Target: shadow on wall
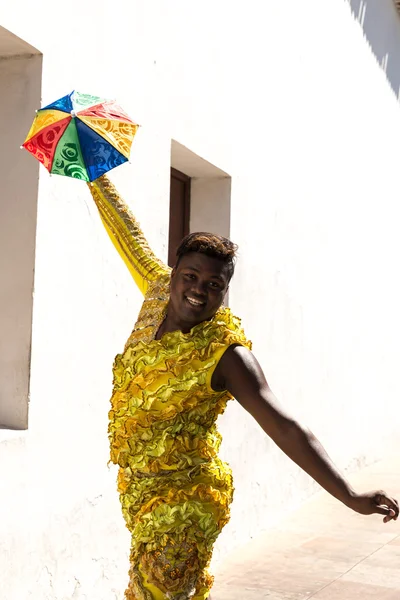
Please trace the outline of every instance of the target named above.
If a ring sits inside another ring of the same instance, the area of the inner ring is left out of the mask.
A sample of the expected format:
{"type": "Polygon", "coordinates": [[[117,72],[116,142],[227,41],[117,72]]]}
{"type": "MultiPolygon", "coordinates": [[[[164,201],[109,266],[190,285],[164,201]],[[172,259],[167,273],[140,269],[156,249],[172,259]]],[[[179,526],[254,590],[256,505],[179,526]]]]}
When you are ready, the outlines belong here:
{"type": "Polygon", "coordinates": [[[395,0],[348,0],[355,18],[359,21],[367,40],[381,67],[385,72],[388,80],[395,94],[399,99],[400,91],[400,16],[395,5],[395,0]]]}
{"type": "Polygon", "coordinates": [[[36,238],[36,220],[38,193],[39,163],[19,148],[27,134],[36,109],[41,106],[42,56],[39,51],[0,25],[0,179],[1,183],[0,202],[0,362],[0,426],[12,429],[27,429],[28,415],[33,299],[36,238]]]}

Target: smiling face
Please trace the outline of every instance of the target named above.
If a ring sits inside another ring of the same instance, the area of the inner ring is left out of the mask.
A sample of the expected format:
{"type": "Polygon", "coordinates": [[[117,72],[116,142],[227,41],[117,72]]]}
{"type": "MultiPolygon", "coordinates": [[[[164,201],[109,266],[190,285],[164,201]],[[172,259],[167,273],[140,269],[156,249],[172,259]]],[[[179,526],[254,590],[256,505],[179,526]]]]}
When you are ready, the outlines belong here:
{"type": "Polygon", "coordinates": [[[188,330],[200,323],[213,317],[222,304],[229,285],[230,272],[229,267],[223,260],[197,252],[190,252],[181,257],[171,276],[171,282],[170,299],[168,311],[171,316],[180,326],[184,330],[188,330]]]}

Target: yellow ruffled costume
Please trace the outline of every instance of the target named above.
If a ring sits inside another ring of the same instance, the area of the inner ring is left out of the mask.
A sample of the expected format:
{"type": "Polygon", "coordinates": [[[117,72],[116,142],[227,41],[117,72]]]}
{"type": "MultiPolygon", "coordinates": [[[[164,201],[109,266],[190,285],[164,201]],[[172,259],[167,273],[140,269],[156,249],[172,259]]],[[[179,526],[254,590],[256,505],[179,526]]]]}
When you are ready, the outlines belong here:
{"type": "Polygon", "coordinates": [[[229,508],[233,492],[231,470],[217,457],[221,439],[215,424],[217,418],[224,410],[231,395],[226,392],[215,392],[211,386],[211,378],[220,358],[232,343],[250,346],[238,321],[227,308],[220,309],[211,321],[200,323],[187,334],[177,331],[165,333],[159,341],[154,338],[166,314],[169,296],[170,269],[157,259],[149,248],[138,224],[105,175],[89,185],[107,231],[145,297],[136,325],[125,346],[124,352],[116,357],[114,367],[114,384],[109,415],[109,433],[112,462],[119,465],[118,488],[126,524],[132,535],[130,580],[126,595],[127,600],[204,600],[208,597],[213,581],[207,570],[216,538],[229,519],[229,508]]]}

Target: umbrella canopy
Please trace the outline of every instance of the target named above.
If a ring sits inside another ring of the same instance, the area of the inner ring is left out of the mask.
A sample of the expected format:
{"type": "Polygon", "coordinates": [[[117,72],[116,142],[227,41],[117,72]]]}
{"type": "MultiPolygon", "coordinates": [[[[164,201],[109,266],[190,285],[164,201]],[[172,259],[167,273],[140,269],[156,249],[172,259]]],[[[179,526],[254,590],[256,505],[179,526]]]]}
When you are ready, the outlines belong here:
{"type": "Polygon", "coordinates": [[[139,126],[113,101],[108,101],[99,97],[73,91],[69,94],[37,111],[36,115],[23,147],[40,161],[50,173],[72,177],[87,181],[93,181],[105,173],[128,160],[133,139],[139,126]]]}

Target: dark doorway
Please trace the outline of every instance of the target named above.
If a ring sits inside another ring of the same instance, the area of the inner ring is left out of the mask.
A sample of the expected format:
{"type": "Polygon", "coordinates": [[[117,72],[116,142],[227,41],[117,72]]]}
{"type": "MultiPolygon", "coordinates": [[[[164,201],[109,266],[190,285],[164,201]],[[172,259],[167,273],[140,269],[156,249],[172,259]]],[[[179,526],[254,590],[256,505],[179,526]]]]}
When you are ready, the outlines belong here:
{"type": "Polygon", "coordinates": [[[189,232],[190,206],[190,177],[171,167],[170,198],[169,242],[168,262],[169,266],[174,266],[176,257],[176,251],[181,241],[189,232]]]}

